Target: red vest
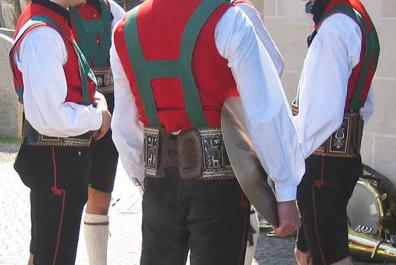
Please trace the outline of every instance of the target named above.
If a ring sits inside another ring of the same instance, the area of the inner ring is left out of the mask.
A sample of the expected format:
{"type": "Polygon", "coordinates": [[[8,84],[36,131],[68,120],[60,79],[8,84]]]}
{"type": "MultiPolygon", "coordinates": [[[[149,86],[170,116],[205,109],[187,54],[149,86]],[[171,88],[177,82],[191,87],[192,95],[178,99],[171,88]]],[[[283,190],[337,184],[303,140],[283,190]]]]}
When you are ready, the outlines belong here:
{"type": "MultiPolygon", "coordinates": [[[[372,41],[377,42],[378,46],[376,50],[377,54],[377,57],[373,55],[369,58],[366,58],[367,47],[366,45],[367,37],[368,37],[361,25],[358,23],[360,27],[362,34],[362,41],[360,59],[359,63],[354,68],[349,79],[348,84],[348,89],[346,102],[345,109],[346,112],[350,112],[352,107],[351,105],[356,91],[358,87],[360,78],[363,74],[366,77],[363,84],[362,91],[360,95],[360,106],[363,106],[369,92],[374,74],[377,66],[379,50],[378,37],[372,41]],[[368,60],[368,71],[365,73],[363,69],[365,60],[368,60]]],[[[368,32],[372,33],[377,36],[374,26],[367,12],[364,7],[359,0],[330,0],[329,3],[324,11],[324,18],[319,23],[315,25],[315,29],[318,29],[323,22],[327,17],[332,15],[327,15],[332,9],[338,6],[347,6],[352,8],[356,11],[362,16],[363,20],[367,26],[368,32]]],[[[343,13],[345,12],[337,11],[334,13],[343,13]]],[[[352,110],[356,112],[356,109],[352,110]]]]}
{"type": "MultiPolygon", "coordinates": [[[[225,59],[221,57],[216,48],[214,34],[218,20],[231,5],[224,3],[211,15],[202,28],[195,44],[192,57],[192,71],[199,94],[204,114],[209,127],[220,127],[220,116],[223,103],[228,97],[238,95],[234,79],[225,59]]],[[[146,60],[177,60],[183,32],[188,21],[202,0],[177,0],[167,1],[149,0],[141,4],[137,14],[137,26],[140,45],[146,60]]],[[[179,78],[158,78],[151,81],[159,122],[169,132],[192,129],[192,127],[185,109],[182,87],[179,78]]],[[[135,78],[133,68],[128,58],[128,54],[124,32],[126,16],[124,17],[115,31],[114,36],[115,46],[128,79],[134,96],[140,119],[146,126],[150,125],[145,113],[135,78]]]]}
{"type": "MultiPolygon", "coordinates": [[[[22,74],[17,67],[13,59],[16,49],[28,32],[34,28],[41,26],[48,26],[53,28],[59,32],[65,44],[67,50],[68,58],[66,64],[63,66],[67,84],[67,94],[64,102],[73,102],[81,104],[83,100],[82,91],[82,84],[79,69],[78,57],[71,42],[74,38],[73,34],[67,22],[66,18],[44,6],[30,3],[24,10],[19,19],[16,27],[16,31],[14,37],[16,37],[23,26],[29,19],[35,16],[42,15],[50,18],[59,25],[70,40],[65,37],[64,34],[54,27],[46,23],[35,24],[25,31],[25,32],[13,46],[10,53],[11,65],[14,76],[14,84],[16,88],[20,84],[23,93],[23,81],[22,74]]],[[[91,79],[87,78],[89,94],[89,102],[93,102],[93,96],[95,92],[96,86],[94,82],[91,79]]]]}

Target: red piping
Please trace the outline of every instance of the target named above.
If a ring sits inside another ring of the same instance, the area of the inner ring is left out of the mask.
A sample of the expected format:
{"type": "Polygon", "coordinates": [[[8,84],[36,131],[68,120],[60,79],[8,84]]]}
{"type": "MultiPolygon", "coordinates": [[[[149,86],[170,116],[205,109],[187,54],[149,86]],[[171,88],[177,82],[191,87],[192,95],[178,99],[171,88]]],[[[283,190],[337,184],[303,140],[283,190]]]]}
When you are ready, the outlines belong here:
{"type": "Polygon", "coordinates": [[[324,186],[324,159],[322,156],[321,171],[321,178],[319,182],[317,183],[314,182],[314,185],[312,187],[312,200],[313,210],[314,224],[317,241],[319,248],[321,257],[323,264],[327,265],[326,264],[324,252],[320,241],[320,237],[317,219],[316,209],[315,196],[315,188],[320,188],[323,184],[324,186]],[[317,184],[320,183],[320,184],[318,187],[317,184]]]}
{"type": "Polygon", "coordinates": [[[64,189],[60,189],[58,188],[57,177],[57,169],[55,155],[54,147],[52,147],[52,158],[53,166],[54,184],[51,188],[51,191],[57,196],[62,196],[62,206],[61,211],[60,220],[58,228],[58,232],[56,245],[52,265],[56,265],[56,260],[58,255],[60,242],[61,238],[62,226],[63,225],[64,213],[66,197],[66,192],[64,189]]]}

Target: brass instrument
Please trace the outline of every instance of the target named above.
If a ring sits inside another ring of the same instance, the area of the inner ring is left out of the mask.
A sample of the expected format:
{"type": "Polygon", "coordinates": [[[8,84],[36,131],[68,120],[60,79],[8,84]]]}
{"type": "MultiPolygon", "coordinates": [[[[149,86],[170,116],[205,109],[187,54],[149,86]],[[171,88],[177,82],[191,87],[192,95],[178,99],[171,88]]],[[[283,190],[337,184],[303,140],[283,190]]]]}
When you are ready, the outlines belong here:
{"type": "Polygon", "coordinates": [[[364,165],[365,174],[361,177],[356,186],[347,208],[349,223],[349,236],[348,234],[350,252],[352,256],[358,259],[373,261],[387,261],[396,262],[396,196],[395,185],[386,177],[369,167],[364,165]]]}
{"type": "Polygon", "coordinates": [[[351,255],[365,260],[378,261],[389,261],[396,262],[396,248],[392,244],[388,242],[383,239],[376,239],[375,237],[367,235],[361,232],[357,232],[350,227],[349,228],[349,232],[348,236],[349,242],[349,247],[351,255]]]}

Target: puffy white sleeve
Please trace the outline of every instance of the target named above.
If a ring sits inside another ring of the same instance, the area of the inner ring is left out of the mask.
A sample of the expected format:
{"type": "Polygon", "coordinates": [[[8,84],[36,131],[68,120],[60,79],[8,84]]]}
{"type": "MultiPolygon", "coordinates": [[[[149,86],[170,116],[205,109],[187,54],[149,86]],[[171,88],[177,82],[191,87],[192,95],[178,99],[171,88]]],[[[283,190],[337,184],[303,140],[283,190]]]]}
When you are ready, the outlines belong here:
{"type": "Polygon", "coordinates": [[[298,141],[296,130],[293,124],[290,109],[278,74],[267,51],[255,32],[252,23],[240,9],[232,7],[228,9],[218,23],[215,32],[215,39],[217,48],[220,54],[226,59],[236,81],[247,121],[247,129],[251,136],[255,150],[261,163],[266,170],[275,187],[277,201],[287,201],[296,199],[297,187],[305,171],[305,163],[301,146],[298,141]]]}
{"type": "Polygon", "coordinates": [[[129,177],[135,184],[143,186],[144,174],[143,151],[143,125],[138,118],[138,111],[135,102],[135,98],[130,89],[129,81],[125,73],[114,45],[114,41],[112,41],[113,44],[110,50],[110,59],[114,82],[115,107],[114,108],[111,125],[112,133],[112,137],[119,154],[123,166],[129,177]]]}
{"type": "Polygon", "coordinates": [[[259,12],[252,6],[248,4],[244,3],[240,3],[236,5],[247,15],[247,16],[251,21],[253,25],[255,31],[257,35],[262,42],[267,51],[271,58],[280,77],[282,75],[284,67],[284,60],[279,50],[265,26],[263,21],[260,16],[259,12]]]}
{"type": "Polygon", "coordinates": [[[102,121],[102,116],[101,112],[91,105],[86,106],[70,102],[65,102],[67,91],[67,86],[66,79],[63,67],[67,60],[68,56],[64,42],[59,33],[50,27],[42,26],[32,30],[25,36],[17,50],[14,59],[18,68],[22,73],[23,77],[24,93],[23,97],[25,117],[34,128],[40,133],[48,136],[65,137],[74,136],[99,129],[102,121]]]}
{"type": "Polygon", "coordinates": [[[125,13],[124,9],[113,0],[108,0],[109,5],[110,9],[111,14],[112,12],[113,18],[111,28],[113,30],[118,21],[125,15],[125,13]]]}
{"type": "MultiPolygon", "coordinates": [[[[320,28],[307,53],[300,79],[299,86],[299,114],[293,118],[300,136],[300,140],[303,144],[305,157],[307,157],[311,154],[336,130],[341,126],[344,114],[345,103],[349,78],[354,67],[359,63],[361,47],[361,32],[359,26],[349,17],[343,14],[335,14],[325,20],[320,28]]],[[[368,113],[373,108],[371,92],[366,108],[368,113]]]]}

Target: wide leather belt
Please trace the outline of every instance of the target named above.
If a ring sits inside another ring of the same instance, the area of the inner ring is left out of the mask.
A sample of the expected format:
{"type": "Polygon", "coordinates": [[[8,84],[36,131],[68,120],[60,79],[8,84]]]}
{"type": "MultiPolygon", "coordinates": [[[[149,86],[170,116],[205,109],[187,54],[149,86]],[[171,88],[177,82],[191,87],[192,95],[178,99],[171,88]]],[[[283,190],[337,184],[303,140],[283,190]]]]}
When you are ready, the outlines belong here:
{"type": "Polygon", "coordinates": [[[23,133],[24,143],[28,145],[35,146],[46,146],[69,147],[89,147],[92,138],[91,133],[87,133],[82,135],[70,137],[52,137],[43,135],[36,131],[30,124],[26,119],[23,126],[23,133]]]}
{"type": "Polygon", "coordinates": [[[106,67],[102,68],[96,67],[97,68],[92,68],[93,72],[94,73],[97,80],[97,91],[103,94],[111,93],[114,92],[114,83],[111,69],[110,67],[106,67]]]}
{"type": "MultiPolygon", "coordinates": [[[[355,157],[359,155],[360,151],[363,129],[364,122],[359,112],[352,113],[344,113],[343,121],[340,128],[335,131],[313,154],[321,156],[338,157],[355,157]]],[[[292,111],[293,115],[297,115],[299,110],[298,106],[294,104],[292,106],[292,111]]]]}
{"type": "Polygon", "coordinates": [[[186,131],[182,131],[176,135],[167,133],[163,129],[153,128],[144,128],[144,152],[145,174],[148,177],[164,177],[164,168],[173,167],[178,167],[179,173],[182,179],[199,179],[203,180],[226,179],[231,179],[235,177],[227,156],[223,141],[221,129],[215,128],[195,129],[186,131]]]}

